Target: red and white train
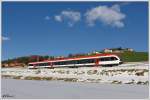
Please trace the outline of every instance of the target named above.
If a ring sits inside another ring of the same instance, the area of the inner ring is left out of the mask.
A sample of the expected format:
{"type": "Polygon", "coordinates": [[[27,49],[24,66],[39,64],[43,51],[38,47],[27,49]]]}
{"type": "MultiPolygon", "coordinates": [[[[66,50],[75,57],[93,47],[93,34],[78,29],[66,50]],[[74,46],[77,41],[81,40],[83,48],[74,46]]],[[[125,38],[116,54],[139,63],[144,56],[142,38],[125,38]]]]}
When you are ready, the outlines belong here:
{"type": "Polygon", "coordinates": [[[122,62],[118,56],[114,54],[97,54],[99,55],[87,56],[77,57],[69,58],[65,58],[50,60],[43,61],[37,62],[32,62],[28,64],[28,68],[49,68],[64,67],[78,67],[87,66],[85,67],[90,66],[90,67],[93,66],[109,66],[118,65],[122,63],[122,62]]]}

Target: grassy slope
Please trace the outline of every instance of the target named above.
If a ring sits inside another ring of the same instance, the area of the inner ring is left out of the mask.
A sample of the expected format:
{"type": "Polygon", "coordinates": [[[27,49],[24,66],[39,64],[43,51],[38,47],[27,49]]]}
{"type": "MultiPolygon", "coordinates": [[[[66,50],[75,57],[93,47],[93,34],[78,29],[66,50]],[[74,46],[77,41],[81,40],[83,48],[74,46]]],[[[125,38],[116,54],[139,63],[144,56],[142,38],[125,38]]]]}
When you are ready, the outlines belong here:
{"type": "Polygon", "coordinates": [[[126,53],[122,53],[120,56],[122,60],[122,61],[127,62],[133,62],[144,61],[148,61],[148,53],[146,52],[124,52],[126,53]]]}

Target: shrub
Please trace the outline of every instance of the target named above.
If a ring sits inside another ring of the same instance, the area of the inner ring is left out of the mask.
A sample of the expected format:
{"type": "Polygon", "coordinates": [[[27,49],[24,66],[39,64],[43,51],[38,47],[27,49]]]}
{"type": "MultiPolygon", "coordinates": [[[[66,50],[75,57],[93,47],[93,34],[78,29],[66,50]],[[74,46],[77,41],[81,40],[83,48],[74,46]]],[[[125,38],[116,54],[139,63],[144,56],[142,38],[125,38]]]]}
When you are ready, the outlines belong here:
{"type": "Polygon", "coordinates": [[[112,83],[117,84],[121,84],[123,82],[115,80],[113,81],[112,82],[112,83]]]}
{"type": "Polygon", "coordinates": [[[136,72],[135,75],[140,76],[144,76],[144,71],[138,71],[140,72],[136,72]]]}
{"type": "Polygon", "coordinates": [[[144,82],[138,81],[137,84],[144,84],[144,82]]]}
{"type": "Polygon", "coordinates": [[[78,79],[74,78],[65,78],[64,81],[71,82],[77,82],[78,79]]]}
{"type": "Polygon", "coordinates": [[[99,71],[95,70],[90,70],[86,73],[89,75],[95,74],[99,71]]]}
{"type": "Polygon", "coordinates": [[[128,82],[124,84],[134,84],[133,80],[132,82],[128,82]]]}
{"type": "Polygon", "coordinates": [[[21,79],[22,76],[14,76],[13,79],[21,79]]]}
{"type": "Polygon", "coordinates": [[[10,75],[2,75],[2,78],[9,78],[13,76],[10,75]]]}
{"type": "Polygon", "coordinates": [[[70,73],[68,69],[66,72],[66,74],[69,74],[70,73]]]}
{"type": "Polygon", "coordinates": [[[52,80],[54,78],[50,77],[44,77],[41,79],[46,80],[52,80]]]}
{"type": "Polygon", "coordinates": [[[23,79],[30,80],[41,80],[41,77],[34,77],[28,76],[23,79]]]}
{"type": "Polygon", "coordinates": [[[41,73],[41,70],[38,70],[34,73],[37,74],[41,73]]]}
{"type": "Polygon", "coordinates": [[[64,74],[65,72],[61,70],[56,71],[61,74],[64,74]]]}

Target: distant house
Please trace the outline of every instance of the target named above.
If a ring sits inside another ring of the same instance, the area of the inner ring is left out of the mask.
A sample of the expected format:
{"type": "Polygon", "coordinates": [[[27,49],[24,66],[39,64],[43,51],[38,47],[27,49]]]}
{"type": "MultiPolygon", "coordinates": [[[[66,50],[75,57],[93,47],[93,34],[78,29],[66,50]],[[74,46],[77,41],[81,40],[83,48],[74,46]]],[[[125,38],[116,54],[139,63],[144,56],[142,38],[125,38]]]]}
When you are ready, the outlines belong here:
{"type": "Polygon", "coordinates": [[[132,52],[135,51],[131,48],[126,48],[124,49],[120,47],[121,48],[113,48],[109,49],[107,48],[102,51],[105,53],[122,53],[126,51],[132,52]]]}
{"type": "Polygon", "coordinates": [[[133,52],[134,50],[131,48],[127,48],[127,51],[129,51],[133,52]]]}
{"type": "Polygon", "coordinates": [[[61,59],[66,57],[63,56],[59,56],[55,57],[55,59],[61,59]]]}
{"type": "Polygon", "coordinates": [[[104,48],[104,53],[112,53],[112,50],[107,48],[105,50],[104,48]]]}
{"type": "Polygon", "coordinates": [[[97,51],[93,51],[92,54],[99,54],[99,52],[97,51]]]}
{"type": "Polygon", "coordinates": [[[98,54],[102,54],[98,51],[93,51],[91,52],[86,54],[88,55],[92,55],[95,54],[93,55],[98,54]]]}
{"type": "Polygon", "coordinates": [[[113,50],[113,53],[123,53],[125,51],[123,50],[113,50]]]}

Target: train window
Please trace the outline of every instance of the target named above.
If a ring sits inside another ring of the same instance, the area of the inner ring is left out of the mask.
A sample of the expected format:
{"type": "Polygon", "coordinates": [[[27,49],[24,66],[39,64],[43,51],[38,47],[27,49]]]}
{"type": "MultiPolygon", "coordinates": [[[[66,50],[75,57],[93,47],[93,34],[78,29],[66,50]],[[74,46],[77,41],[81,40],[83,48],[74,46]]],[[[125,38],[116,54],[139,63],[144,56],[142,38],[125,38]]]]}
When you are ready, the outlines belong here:
{"type": "Polygon", "coordinates": [[[106,61],[111,61],[111,58],[110,57],[106,57],[105,60],[106,61]]]}
{"type": "Polygon", "coordinates": [[[76,60],[76,64],[80,64],[87,63],[94,63],[96,61],[93,59],[86,59],[82,60],[76,60]]]}
{"type": "Polygon", "coordinates": [[[52,65],[52,63],[47,63],[48,66],[52,65]]]}
{"type": "Polygon", "coordinates": [[[79,60],[79,62],[77,63],[82,64],[87,62],[84,60],[79,60]]]}
{"type": "Polygon", "coordinates": [[[50,63],[45,63],[45,66],[48,66],[49,64],[50,63]]]}
{"type": "Polygon", "coordinates": [[[74,64],[76,62],[72,61],[69,61],[68,64],[74,64]]]}
{"type": "Polygon", "coordinates": [[[40,66],[44,66],[44,64],[42,63],[40,63],[36,65],[40,66]]]}
{"type": "Polygon", "coordinates": [[[63,62],[58,62],[60,66],[61,65],[65,65],[66,63],[66,61],[61,61],[63,62]]]}
{"type": "Polygon", "coordinates": [[[98,60],[103,61],[104,61],[104,58],[101,58],[98,60]]]}
{"type": "Polygon", "coordinates": [[[57,65],[62,65],[62,62],[57,62],[57,65]]]}
{"type": "Polygon", "coordinates": [[[66,65],[68,63],[66,61],[62,61],[61,63],[60,61],[60,65],[66,65]]]}
{"type": "Polygon", "coordinates": [[[41,65],[37,63],[36,66],[40,66],[41,65]]]}
{"type": "Polygon", "coordinates": [[[41,66],[40,62],[39,64],[35,64],[38,66],[41,66]]]}
{"type": "Polygon", "coordinates": [[[80,60],[76,60],[76,64],[80,64],[80,60]]]}
{"type": "Polygon", "coordinates": [[[105,58],[100,58],[100,61],[111,61],[111,58],[109,57],[103,57],[105,58]]]}
{"type": "Polygon", "coordinates": [[[54,62],[54,65],[60,65],[60,62],[54,62]]]}
{"type": "Polygon", "coordinates": [[[87,59],[87,63],[94,63],[96,61],[93,59],[87,59]]]}
{"type": "Polygon", "coordinates": [[[90,63],[94,63],[95,61],[95,59],[90,59],[90,63]]]}
{"type": "Polygon", "coordinates": [[[73,64],[77,64],[90,63],[94,63],[96,61],[93,59],[84,59],[82,60],[73,60],[69,61],[55,62],[52,64],[57,65],[64,65],[73,64]]]}
{"type": "Polygon", "coordinates": [[[36,65],[38,66],[48,66],[48,63],[40,63],[38,64],[36,65]]]}
{"type": "Polygon", "coordinates": [[[72,61],[62,61],[60,62],[55,62],[52,64],[57,65],[65,65],[70,64],[74,64],[74,62],[72,61]]]}
{"type": "Polygon", "coordinates": [[[111,57],[111,60],[119,60],[115,57],[111,57]]]}
{"type": "Polygon", "coordinates": [[[115,57],[103,57],[105,58],[100,58],[100,61],[108,61],[119,60],[115,57]]]}
{"type": "Polygon", "coordinates": [[[66,65],[67,63],[67,61],[63,61],[62,64],[62,65],[66,65]]]}

